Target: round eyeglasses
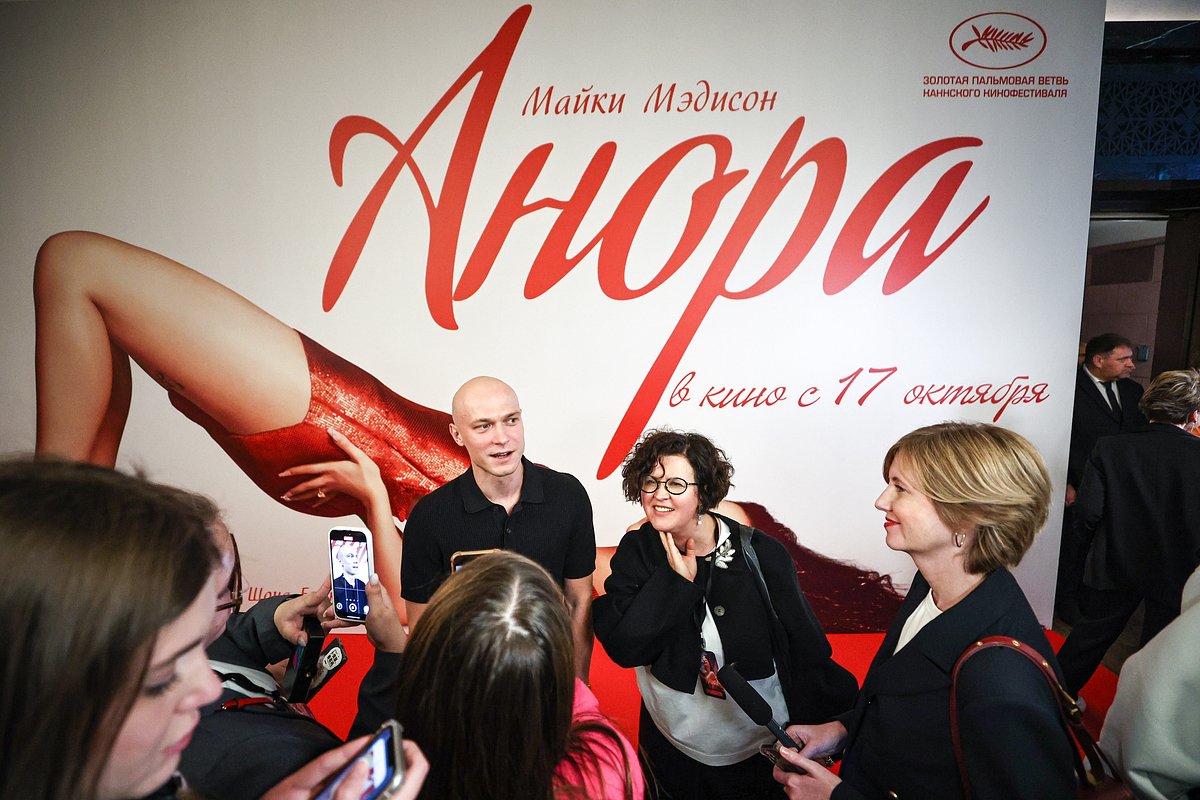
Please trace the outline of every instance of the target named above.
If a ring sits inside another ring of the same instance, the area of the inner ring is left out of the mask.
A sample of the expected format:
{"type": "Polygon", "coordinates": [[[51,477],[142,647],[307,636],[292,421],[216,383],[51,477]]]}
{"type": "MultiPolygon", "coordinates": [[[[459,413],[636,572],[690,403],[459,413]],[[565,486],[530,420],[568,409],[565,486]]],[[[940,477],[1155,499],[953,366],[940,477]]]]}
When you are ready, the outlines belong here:
{"type": "Polygon", "coordinates": [[[663,484],[670,495],[681,495],[687,491],[688,487],[698,485],[696,482],[690,482],[678,477],[672,477],[661,481],[651,476],[645,476],[642,481],[640,488],[643,493],[652,493],[656,492],[659,486],[663,484]]]}

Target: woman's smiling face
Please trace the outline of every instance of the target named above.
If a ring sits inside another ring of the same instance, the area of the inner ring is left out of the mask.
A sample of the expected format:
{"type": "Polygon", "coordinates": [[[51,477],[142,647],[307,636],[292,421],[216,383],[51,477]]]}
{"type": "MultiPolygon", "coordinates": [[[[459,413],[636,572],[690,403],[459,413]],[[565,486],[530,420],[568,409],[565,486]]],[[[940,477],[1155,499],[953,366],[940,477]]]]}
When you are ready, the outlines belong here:
{"type": "Polygon", "coordinates": [[[642,491],[641,498],[643,510],[655,530],[676,535],[689,535],[695,530],[700,507],[694,468],[685,456],[678,455],[667,455],[660,460],[649,477],[655,478],[659,483],[653,492],[642,491]],[[676,495],[669,493],[664,482],[672,478],[678,478],[690,484],[682,494],[676,495]]]}
{"type": "Polygon", "coordinates": [[[892,549],[912,555],[935,554],[944,550],[949,553],[956,549],[954,545],[954,533],[941,519],[932,500],[917,488],[916,476],[902,455],[898,455],[890,465],[888,485],[875,502],[875,507],[885,513],[884,526],[887,546],[892,549]]]}

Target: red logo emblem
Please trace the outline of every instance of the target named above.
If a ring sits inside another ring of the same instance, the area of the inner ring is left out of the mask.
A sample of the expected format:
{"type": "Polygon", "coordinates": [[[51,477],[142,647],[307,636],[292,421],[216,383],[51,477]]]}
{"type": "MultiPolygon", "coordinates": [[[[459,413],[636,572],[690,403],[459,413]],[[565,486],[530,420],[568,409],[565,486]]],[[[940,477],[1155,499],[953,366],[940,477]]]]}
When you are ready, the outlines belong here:
{"type": "Polygon", "coordinates": [[[997,70],[1012,69],[1029,63],[1039,57],[1045,49],[1047,41],[1045,30],[1034,20],[1019,14],[1003,12],[993,12],[975,16],[964,20],[952,31],[949,42],[950,49],[956,58],[970,65],[984,69],[997,70]]]}

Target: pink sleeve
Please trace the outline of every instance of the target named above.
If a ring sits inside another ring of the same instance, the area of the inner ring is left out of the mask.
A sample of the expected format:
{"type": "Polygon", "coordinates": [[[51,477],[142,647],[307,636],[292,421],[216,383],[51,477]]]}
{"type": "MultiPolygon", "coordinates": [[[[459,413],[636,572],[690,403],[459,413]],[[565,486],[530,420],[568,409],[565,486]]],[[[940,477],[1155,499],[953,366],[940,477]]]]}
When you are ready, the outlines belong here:
{"type": "Polygon", "coordinates": [[[644,779],[636,753],[627,739],[600,711],[597,698],[581,680],[576,679],[573,721],[599,722],[609,725],[619,738],[624,757],[610,737],[596,733],[585,734],[584,739],[591,754],[595,756],[595,762],[585,761],[582,765],[586,771],[569,759],[560,763],[556,775],[556,784],[560,786],[582,786],[588,797],[597,800],[625,800],[624,792],[627,762],[635,800],[642,800],[645,794],[644,779]]]}

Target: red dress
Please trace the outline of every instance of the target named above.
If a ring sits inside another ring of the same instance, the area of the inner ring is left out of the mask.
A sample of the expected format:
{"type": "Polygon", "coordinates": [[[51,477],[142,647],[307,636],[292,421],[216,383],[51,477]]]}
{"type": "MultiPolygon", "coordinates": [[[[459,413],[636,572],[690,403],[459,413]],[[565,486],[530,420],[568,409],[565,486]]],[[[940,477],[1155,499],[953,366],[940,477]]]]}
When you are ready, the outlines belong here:
{"type": "Polygon", "coordinates": [[[468,465],[464,450],[452,440],[448,428],[451,415],[412,402],[394,393],[370,374],[299,333],[307,359],[311,384],[310,404],[304,419],[294,425],[249,435],[232,434],[190,401],[175,393],[170,393],[171,403],[187,417],[201,426],[261,490],[289,507],[316,515],[333,517],[364,513],[360,502],[341,493],[320,505],[286,503],[279,498],[297,483],[297,478],[278,478],[279,472],[303,464],[347,459],[345,454],[331,440],[326,430],[332,428],[344,434],[378,465],[391,502],[393,515],[405,520],[413,504],[427,493],[462,473],[468,465]]]}

